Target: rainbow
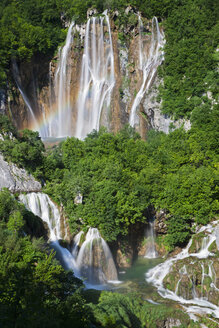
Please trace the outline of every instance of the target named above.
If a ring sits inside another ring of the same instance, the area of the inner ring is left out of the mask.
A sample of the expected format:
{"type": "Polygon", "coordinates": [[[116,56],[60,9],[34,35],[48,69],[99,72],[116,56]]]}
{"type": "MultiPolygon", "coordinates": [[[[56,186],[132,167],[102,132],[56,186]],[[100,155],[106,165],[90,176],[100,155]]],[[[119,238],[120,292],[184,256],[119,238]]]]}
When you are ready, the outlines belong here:
{"type": "MultiPolygon", "coordinates": [[[[45,113],[45,116],[42,112],[41,114],[37,119],[37,124],[32,121],[28,126],[28,128],[34,131],[38,131],[42,139],[44,138],[51,137],[65,137],[63,136],[55,136],[51,133],[50,129],[55,130],[55,132],[58,127],[58,124],[60,111],[58,106],[55,104],[49,110],[49,112],[45,113]]],[[[62,108],[62,115],[69,110],[69,104],[65,104],[62,108]]]]}

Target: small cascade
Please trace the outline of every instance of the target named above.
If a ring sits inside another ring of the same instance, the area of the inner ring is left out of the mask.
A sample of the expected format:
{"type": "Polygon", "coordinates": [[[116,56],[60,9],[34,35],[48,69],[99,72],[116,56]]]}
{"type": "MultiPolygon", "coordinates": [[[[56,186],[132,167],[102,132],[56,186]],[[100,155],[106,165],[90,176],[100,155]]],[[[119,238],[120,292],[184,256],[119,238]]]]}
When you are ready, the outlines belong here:
{"type": "Polygon", "coordinates": [[[180,269],[179,274],[180,272],[180,278],[177,283],[176,286],[175,290],[175,294],[178,294],[179,284],[180,286],[181,280],[182,280],[184,275],[187,275],[187,270],[185,265],[180,269]]]}
{"type": "Polygon", "coordinates": [[[47,223],[50,234],[49,238],[51,247],[55,250],[57,254],[60,261],[65,269],[74,271],[75,275],[77,275],[77,270],[74,258],[67,248],[62,247],[59,243],[59,241],[62,237],[60,219],[60,213],[57,207],[50,199],[47,194],[41,193],[35,193],[33,192],[26,195],[22,194],[19,197],[20,201],[25,205],[25,207],[36,215],[40,217],[43,221],[47,223]]]}
{"type": "Polygon", "coordinates": [[[213,261],[209,261],[211,262],[208,265],[208,275],[211,279],[212,280],[211,285],[211,287],[215,289],[218,293],[219,292],[219,288],[216,287],[216,273],[213,266],[213,261]]]}
{"type": "Polygon", "coordinates": [[[137,113],[138,107],[144,95],[150,88],[154,78],[155,78],[158,66],[161,64],[164,58],[164,51],[163,53],[162,48],[165,42],[164,38],[164,34],[160,31],[158,21],[155,16],[152,20],[152,29],[151,44],[150,49],[148,53],[143,53],[142,36],[143,24],[140,15],[138,15],[139,21],[139,67],[143,72],[143,78],[141,87],[136,96],[133,103],[130,113],[129,124],[133,127],[138,124],[139,120],[137,113]]]}
{"type": "Polygon", "coordinates": [[[110,108],[111,94],[115,83],[114,72],[114,59],[110,23],[106,10],[101,18],[93,17],[88,19],[86,27],[84,46],[84,54],[83,54],[79,94],[77,108],[76,138],[83,139],[94,129],[99,130],[101,115],[103,111],[106,116],[110,108]]]}
{"type": "Polygon", "coordinates": [[[81,242],[81,237],[84,233],[85,232],[81,231],[74,237],[74,242],[72,252],[73,257],[76,258],[78,256],[79,248],[80,240],[81,242]]]}
{"type": "MultiPolygon", "coordinates": [[[[204,265],[201,263],[202,272],[201,277],[201,296],[198,296],[196,291],[194,282],[192,281],[192,299],[186,299],[178,295],[179,283],[177,287],[174,292],[164,287],[164,280],[167,275],[171,272],[171,269],[175,262],[181,260],[189,258],[205,259],[210,256],[214,256],[209,250],[209,248],[216,239],[216,231],[217,227],[214,227],[214,223],[201,228],[197,233],[204,232],[208,235],[202,239],[202,246],[199,252],[195,253],[189,253],[189,250],[192,244],[192,238],[185,249],[175,256],[170,258],[169,259],[150,270],[146,274],[146,280],[151,283],[157,288],[159,293],[162,297],[170,299],[178,302],[185,305],[187,312],[191,314],[198,313],[203,313],[212,314],[214,317],[219,318],[219,308],[214,304],[207,300],[203,296],[203,288],[204,278],[206,274],[204,265]]],[[[214,279],[213,266],[210,261],[209,268],[209,272],[208,276],[214,279]]],[[[183,274],[183,271],[180,273],[183,274]]]]}
{"type": "Polygon", "coordinates": [[[157,257],[157,253],[155,248],[154,233],[154,220],[148,223],[148,228],[146,232],[146,242],[147,244],[146,253],[144,257],[147,258],[155,258],[157,257]]]}
{"type": "Polygon", "coordinates": [[[60,218],[60,214],[58,209],[55,205],[50,199],[49,196],[43,193],[37,193],[31,192],[33,193],[28,193],[27,195],[21,194],[19,197],[20,201],[24,204],[26,208],[35,214],[35,215],[40,217],[43,221],[47,223],[49,229],[50,235],[50,241],[54,241],[60,239],[61,239],[60,218]]]}
{"type": "Polygon", "coordinates": [[[205,267],[203,263],[201,263],[202,274],[201,283],[201,298],[203,299],[204,298],[203,295],[204,284],[205,274],[205,267]]]}
{"type": "Polygon", "coordinates": [[[76,247],[78,247],[81,235],[80,232],[75,238],[75,246],[73,250],[74,255],[78,253],[76,260],[77,268],[80,273],[80,276],[84,277],[88,283],[95,284],[104,284],[108,281],[117,280],[117,271],[113,259],[112,255],[109,248],[107,244],[101,236],[97,228],[89,228],[85,240],[81,246],[79,253],[76,247]]]}
{"type": "Polygon", "coordinates": [[[37,120],[35,116],[34,112],[26,95],[22,87],[21,80],[18,67],[16,62],[14,60],[12,64],[13,72],[14,79],[22,97],[26,106],[27,106],[29,113],[31,122],[33,125],[33,130],[35,130],[35,128],[37,125],[37,120]]]}

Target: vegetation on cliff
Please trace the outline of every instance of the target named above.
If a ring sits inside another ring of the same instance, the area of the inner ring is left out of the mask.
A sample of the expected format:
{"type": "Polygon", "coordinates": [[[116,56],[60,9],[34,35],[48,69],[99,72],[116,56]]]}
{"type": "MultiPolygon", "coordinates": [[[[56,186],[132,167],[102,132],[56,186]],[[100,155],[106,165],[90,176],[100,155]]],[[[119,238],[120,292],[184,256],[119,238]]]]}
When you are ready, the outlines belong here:
{"type": "MultiPolygon", "coordinates": [[[[185,245],[192,233],[192,223],[206,224],[218,214],[218,189],[217,185],[218,177],[217,163],[218,159],[218,111],[207,106],[203,106],[202,110],[198,114],[191,129],[187,132],[182,128],[174,131],[167,135],[153,131],[149,131],[147,142],[143,141],[133,129],[127,126],[122,131],[115,135],[107,132],[103,128],[98,132],[94,131],[83,141],[73,138],[69,138],[59,146],[49,149],[45,152],[44,148],[36,132],[26,131],[20,136],[14,132],[13,136],[9,133],[4,141],[0,141],[1,151],[9,159],[31,170],[33,174],[46,182],[45,190],[57,202],[64,205],[65,211],[68,216],[72,232],[80,229],[82,221],[85,229],[89,226],[98,227],[104,237],[108,241],[116,240],[120,235],[127,235],[131,226],[137,222],[147,222],[149,208],[164,209],[168,215],[168,233],[165,240],[169,248],[185,245]],[[74,205],[74,200],[78,193],[83,193],[83,204],[74,205]]],[[[6,126],[6,119],[2,120],[6,126]]],[[[10,129],[10,124],[8,120],[8,129],[10,129]]]]}
{"type": "Polygon", "coordinates": [[[204,118],[208,120],[208,124],[203,124],[200,115],[189,132],[185,132],[182,128],[172,132],[168,135],[151,131],[148,135],[147,141],[140,140],[138,136],[129,126],[116,135],[108,133],[103,129],[98,132],[91,133],[83,142],[73,138],[68,138],[54,153],[50,153],[45,162],[44,173],[48,180],[46,190],[58,202],[63,204],[69,217],[71,228],[75,230],[80,223],[82,217],[84,225],[97,226],[108,241],[117,239],[120,234],[127,234],[130,226],[137,222],[146,222],[148,208],[152,206],[156,209],[164,209],[168,214],[168,234],[165,242],[171,247],[184,245],[188,240],[192,232],[191,227],[193,223],[204,224],[208,223],[218,213],[217,186],[217,166],[218,154],[215,137],[218,132],[218,111],[206,109],[204,118]],[[74,205],[74,199],[80,191],[83,195],[83,204],[74,205]],[[58,165],[51,170],[50,160],[53,166],[57,161],[58,165]],[[65,168],[61,168],[60,162],[65,168]]]}

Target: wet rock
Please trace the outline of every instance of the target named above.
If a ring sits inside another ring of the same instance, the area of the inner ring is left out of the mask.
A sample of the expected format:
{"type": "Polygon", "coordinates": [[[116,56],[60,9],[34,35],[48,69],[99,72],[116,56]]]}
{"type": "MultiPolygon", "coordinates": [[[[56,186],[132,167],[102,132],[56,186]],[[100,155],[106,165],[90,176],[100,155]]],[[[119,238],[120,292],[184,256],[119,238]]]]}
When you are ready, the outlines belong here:
{"type": "Polygon", "coordinates": [[[3,187],[7,188],[12,192],[30,192],[34,191],[36,192],[41,190],[41,185],[39,182],[35,180],[33,176],[27,173],[25,169],[18,168],[15,164],[6,162],[3,157],[4,156],[0,155],[0,191],[3,187]]]}
{"type": "Polygon", "coordinates": [[[132,263],[133,255],[133,250],[130,248],[129,250],[123,253],[120,248],[117,251],[116,258],[116,262],[118,266],[118,267],[123,268],[127,268],[131,267],[132,263]]]}
{"type": "Polygon", "coordinates": [[[89,18],[97,14],[98,13],[97,9],[93,8],[95,9],[88,9],[87,14],[87,18],[89,18]]]}
{"type": "Polygon", "coordinates": [[[164,328],[166,328],[179,327],[181,325],[181,321],[178,319],[172,318],[168,318],[166,322],[165,320],[165,323],[164,328]]]}
{"type": "Polygon", "coordinates": [[[74,204],[79,205],[77,204],[82,204],[83,200],[83,197],[81,193],[77,193],[79,194],[75,197],[74,202],[74,204]]]}
{"type": "Polygon", "coordinates": [[[125,10],[125,14],[127,15],[131,13],[134,13],[135,12],[133,7],[132,6],[128,6],[125,10]]]}
{"type": "Polygon", "coordinates": [[[155,232],[158,234],[166,234],[167,232],[167,228],[166,221],[167,219],[165,211],[161,210],[158,212],[156,212],[155,228],[155,232]]]}

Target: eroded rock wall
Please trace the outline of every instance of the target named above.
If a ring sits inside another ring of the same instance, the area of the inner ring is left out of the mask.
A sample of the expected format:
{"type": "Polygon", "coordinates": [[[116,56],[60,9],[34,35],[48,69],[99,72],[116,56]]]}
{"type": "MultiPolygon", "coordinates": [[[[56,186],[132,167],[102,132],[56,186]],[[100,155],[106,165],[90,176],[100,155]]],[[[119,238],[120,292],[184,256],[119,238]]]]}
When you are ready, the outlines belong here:
{"type": "MultiPolygon", "coordinates": [[[[143,54],[148,54],[152,45],[152,21],[145,18],[141,18],[142,26],[140,30],[140,23],[138,13],[129,8],[126,13],[126,23],[121,24],[119,12],[109,13],[114,59],[114,69],[115,83],[111,96],[110,113],[106,115],[103,110],[100,120],[100,125],[106,126],[109,131],[116,132],[129,122],[130,112],[135,98],[142,85],[143,75],[140,56],[140,48],[143,54]]],[[[57,54],[49,64],[49,58],[41,57],[35,57],[28,63],[18,65],[20,82],[35,115],[38,125],[35,129],[39,129],[43,122],[48,121],[50,116],[56,116],[58,104],[56,85],[59,57],[57,54]]],[[[144,138],[148,129],[154,128],[154,129],[168,133],[170,124],[174,122],[170,118],[161,114],[161,102],[158,101],[158,88],[163,81],[155,74],[151,82],[150,88],[145,92],[137,109],[138,123],[135,128],[141,135],[144,138]]],[[[80,82],[86,25],[79,26],[75,26],[72,33],[72,41],[67,64],[68,68],[71,72],[69,85],[70,91],[71,117],[71,136],[76,134],[77,111],[78,107],[80,82]]],[[[14,83],[10,84],[8,107],[11,110],[12,116],[18,128],[33,127],[33,123],[23,97],[19,91],[14,78],[14,83]]],[[[158,29],[163,32],[161,24],[158,29]]],[[[14,72],[12,66],[12,81],[14,72]]],[[[178,122],[178,126],[184,122],[178,122]]],[[[96,30],[98,33],[98,22],[96,30]]]]}

